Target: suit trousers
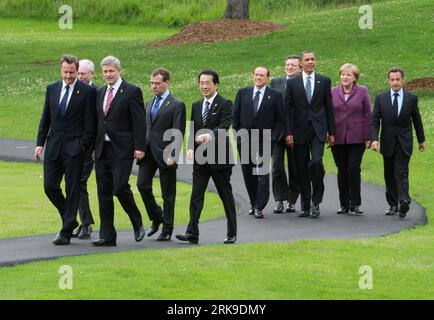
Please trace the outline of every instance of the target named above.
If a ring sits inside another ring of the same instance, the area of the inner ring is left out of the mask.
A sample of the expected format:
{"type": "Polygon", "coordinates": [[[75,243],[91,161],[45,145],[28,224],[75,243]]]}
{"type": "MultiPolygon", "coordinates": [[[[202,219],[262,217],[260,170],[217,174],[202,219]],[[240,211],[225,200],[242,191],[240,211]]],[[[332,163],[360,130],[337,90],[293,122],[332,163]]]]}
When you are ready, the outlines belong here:
{"type": "Polygon", "coordinates": [[[300,192],[296,182],[296,173],[294,153],[293,148],[287,147],[284,140],[274,143],[272,158],[273,163],[272,168],[272,182],[273,194],[275,201],[287,201],[292,204],[295,204],[298,198],[300,192]],[[287,176],[284,163],[285,157],[285,151],[287,156],[288,176],[287,176]]]}
{"type": "Polygon", "coordinates": [[[311,125],[307,134],[307,139],[305,144],[297,145],[294,146],[295,157],[297,172],[297,183],[300,187],[301,196],[303,205],[302,209],[306,211],[310,210],[311,200],[314,205],[321,204],[324,192],[324,178],[325,172],[322,160],[324,152],[324,143],[319,140],[314,131],[311,125]]]}
{"type": "Polygon", "coordinates": [[[89,225],[94,224],[94,222],[89,203],[89,195],[87,189],[87,182],[91,173],[93,169],[94,163],[92,157],[92,150],[90,150],[85,153],[84,158],[83,169],[81,178],[80,189],[79,213],[82,225],[89,225]]]}
{"type": "Polygon", "coordinates": [[[74,227],[78,224],[76,218],[79,205],[80,191],[80,181],[83,164],[83,153],[73,156],[67,155],[62,151],[58,159],[54,160],[44,159],[44,190],[48,198],[57,209],[62,219],[62,228],[60,232],[60,235],[67,238],[71,237],[74,227]],[[62,194],[61,183],[63,176],[65,176],[65,185],[66,197],[62,194]]]}
{"type": "Polygon", "coordinates": [[[386,200],[390,206],[398,206],[399,203],[403,201],[411,201],[409,194],[409,168],[410,156],[404,152],[397,138],[393,155],[390,157],[383,156],[384,170],[384,176],[386,187],[386,200]]]}
{"type": "MultiPolygon", "coordinates": [[[[261,141],[258,146],[253,147],[254,143],[249,145],[249,155],[247,163],[242,163],[241,166],[245,185],[249,196],[251,207],[262,211],[268,203],[270,191],[269,180],[270,180],[269,173],[271,156],[273,152],[273,142],[270,142],[271,153],[270,157],[264,157],[263,162],[258,164],[251,159],[252,152],[253,153],[260,157],[263,157],[263,146],[261,141]],[[251,151],[252,147],[256,150],[251,151]]],[[[248,157],[242,156],[242,147],[238,144],[237,146],[241,161],[248,157]]]]}
{"type": "Polygon", "coordinates": [[[235,237],[237,234],[237,227],[235,203],[230,182],[230,178],[232,173],[232,166],[224,169],[212,169],[208,164],[200,165],[195,164],[193,170],[193,179],[192,192],[190,200],[190,221],[187,228],[187,232],[198,237],[199,235],[199,220],[203,207],[205,194],[208,184],[210,178],[212,178],[223,204],[227,220],[227,237],[235,237]]]}
{"type": "Polygon", "coordinates": [[[146,152],[145,158],[139,168],[139,172],[137,182],[137,186],[142,198],[150,220],[154,223],[158,223],[163,222],[163,227],[162,232],[171,235],[174,227],[174,215],[176,195],[176,166],[161,168],[155,160],[149,147],[146,152]],[[160,182],[163,201],[163,209],[158,205],[154,197],[152,184],[157,168],[159,171],[160,182]]]}
{"type": "Polygon", "coordinates": [[[132,170],[133,159],[120,159],[115,152],[110,142],[104,142],[101,158],[97,159],[95,164],[99,205],[99,210],[101,223],[100,234],[100,238],[110,242],[115,242],[117,234],[114,225],[114,207],[113,196],[117,197],[123,209],[129,217],[135,232],[143,225],[142,221],[142,217],[134,199],[129,182],[129,178],[132,170]]]}
{"type": "Polygon", "coordinates": [[[365,149],[365,144],[345,144],[335,145],[331,148],[334,160],[338,170],[337,179],[340,203],[341,207],[348,208],[351,206],[361,206],[361,163],[365,149]]]}

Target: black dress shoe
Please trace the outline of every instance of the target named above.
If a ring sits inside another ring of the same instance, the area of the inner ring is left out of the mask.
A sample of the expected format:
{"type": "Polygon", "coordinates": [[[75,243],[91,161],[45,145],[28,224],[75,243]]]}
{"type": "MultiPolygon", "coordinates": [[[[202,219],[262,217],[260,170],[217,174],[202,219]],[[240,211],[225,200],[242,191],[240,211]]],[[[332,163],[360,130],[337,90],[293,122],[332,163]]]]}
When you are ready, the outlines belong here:
{"type": "Polygon", "coordinates": [[[405,201],[402,201],[400,205],[399,212],[399,218],[404,218],[406,217],[406,213],[409,211],[409,202],[405,201]]]}
{"type": "Polygon", "coordinates": [[[299,213],[298,216],[299,217],[309,217],[310,215],[310,209],[306,210],[304,210],[299,213]]]}
{"type": "Polygon", "coordinates": [[[161,225],[162,221],[158,221],[160,222],[153,222],[146,235],[149,237],[153,235],[159,230],[159,226],[161,225]]]}
{"type": "Polygon", "coordinates": [[[93,241],[92,244],[93,245],[98,247],[107,246],[116,246],[116,242],[112,241],[107,241],[103,239],[98,239],[100,240],[93,241]]]}
{"type": "Polygon", "coordinates": [[[254,214],[255,218],[260,219],[264,218],[264,216],[261,210],[257,209],[256,209],[254,214]]]}
{"type": "Polygon", "coordinates": [[[289,201],[286,209],[286,212],[290,213],[292,212],[296,212],[295,204],[289,203],[289,201]]]}
{"type": "Polygon", "coordinates": [[[398,213],[398,208],[395,206],[391,206],[385,211],[385,215],[391,216],[392,215],[396,215],[394,214],[398,213]]]}
{"type": "Polygon", "coordinates": [[[283,203],[282,201],[277,201],[275,207],[273,211],[275,213],[282,213],[284,212],[284,208],[283,203]]]}
{"type": "Polygon", "coordinates": [[[198,237],[194,235],[189,233],[187,233],[183,234],[174,236],[179,240],[183,241],[187,241],[193,244],[198,244],[198,237]]]}
{"type": "Polygon", "coordinates": [[[341,207],[337,212],[337,214],[345,214],[349,213],[349,209],[345,207],[341,207]]]}
{"type": "Polygon", "coordinates": [[[146,234],[146,231],[142,225],[139,229],[140,230],[135,231],[134,236],[135,234],[135,241],[137,242],[142,241],[146,234]]]}
{"type": "Polygon", "coordinates": [[[171,234],[164,233],[162,232],[158,237],[156,240],[159,241],[170,241],[171,239],[171,234]]]}
{"type": "Polygon", "coordinates": [[[355,213],[356,214],[360,215],[364,213],[363,212],[360,208],[359,206],[353,206],[355,207],[350,207],[349,209],[350,211],[355,213]]]}
{"type": "Polygon", "coordinates": [[[82,225],[81,225],[76,229],[77,230],[73,232],[71,237],[74,238],[78,238],[78,236],[79,236],[82,229],[82,225]]]}
{"type": "Polygon", "coordinates": [[[255,213],[255,209],[253,206],[249,209],[248,214],[250,215],[254,215],[255,213]]]}
{"type": "Polygon", "coordinates": [[[81,231],[80,232],[78,236],[78,239],[89,239],[91,238],[92,228],[90,225],[82,225],[81,231]]]}
{"type": "Polygon", "coordinates": [[[320,216],[320,211],[319,206],[317,203],[315,206],[314,204],[311,210],[311,213],[313,218],[316,218],[320,216]]]}
{"type": "Polygon", "coordinates": [[[229,237],[224,240],[224,244],[234,244],[236,242],[236,238],[235,236],[233,237],[229,237]]]}
{"type": "Polygon", "coordinates": [[[58,245],[69,245],[70,243],[70,238],[67,238],[63,236],[59,235],[53,240],[53,244],[58,245]]]}

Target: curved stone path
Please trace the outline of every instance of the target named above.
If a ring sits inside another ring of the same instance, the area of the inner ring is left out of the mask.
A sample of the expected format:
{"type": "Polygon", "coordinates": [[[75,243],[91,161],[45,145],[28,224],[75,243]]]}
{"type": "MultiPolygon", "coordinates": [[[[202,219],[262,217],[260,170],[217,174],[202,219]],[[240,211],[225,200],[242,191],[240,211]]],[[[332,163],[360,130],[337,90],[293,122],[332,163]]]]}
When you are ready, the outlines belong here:
{"type": "MultiPolygon", "coordinates": [[[[257,219],[247,214],[249,203],[240,168],[238,164],[234,169],[231,180],[237,205],[238,219],[238,243],[269,242],[283,242],[300,240],[339,239],[346,239],[381,236],[413,227],[418,224],[426,224],[427,220],[424,209],[414,201],[405,219],[400,219],[396,216],[384,216],[384,210],[387,206],[384,194],[384,188],[368,183],[362,183],[362,197],[364,214],[360,216],[352,215],[337,215],[336,210],[339,205],[336,176],[332,175],[326,175],[324,200],[321,206],[321,215],[318,219],[306,218],[298,218],[296,213],[276,214],[272,213],[274,202],[271,195],[270,200],[264,212],[265,219],[257,219]]],[[[72,239],[70,246],[55,246],[50,243],[55,235],[38,235],[27,237],[0,239],[0,266],[9,266],[27,262],[51,259],[64,256],[72,256],[99,253],[149,249],[174,248],[185,248],[193,245],[176,240],[173,235],[171,242],[161,242],[155,241],[157,234],[138,243],[134,242],[132,230],[118,230],[118,247],[96,248],[89,243],[93,240],[84,240],[72,239]]],[[[0,160],[17,161],[33,161],[34,142],[26,140],[0,139],[0,160]]],[[[226,234],[226,219],[224,217],[200,223],[200,240],[199,245],[209,245],[222,244],[226,234]]],[[[180,165],[178,172],[178,180],[191,184],[192,176],[192,165],[180,165]]],[[[174,235],[185,232],[185,226],[175,226],[174,235]]],[[[215,186],[211,182],[208,190],[215,191],[215,186]]],[[[93,232],[93,238],[97,237],[97,232],[93,232]]],[[[137,174],[137,166],[132,171],[137,174]]],[[[146,213],[142,212],[146,221],[146,213]]],[[[119,211],[115,214],[125,214],[119,211]]],[[[201,213],[205,216],[206,212],[201,213]]]]}

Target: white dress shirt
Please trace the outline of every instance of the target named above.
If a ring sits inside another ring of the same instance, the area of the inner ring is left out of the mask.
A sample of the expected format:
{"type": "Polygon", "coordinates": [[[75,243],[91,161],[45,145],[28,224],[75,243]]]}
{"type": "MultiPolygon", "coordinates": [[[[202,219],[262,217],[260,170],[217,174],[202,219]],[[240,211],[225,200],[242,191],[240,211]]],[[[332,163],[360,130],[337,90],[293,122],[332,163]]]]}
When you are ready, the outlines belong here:
{"type": "MultiPolygon", "coordinates": [[[[69,85],[68,95],[66,107],[65,111],[67,110],[69,103],[70,100],[72,96],[72,92],[74,91],[75,84],[77,83],[77,79],[76,79],[73,84],[69,85]]],[[[66,92],[66,88],[67,84],[63,81],[60,98],[59,101],[59,106],[66,92]]]]}
{"type": "Polygon", "coordinates": [[[259,89],[255,86],[254,87],[252,100],[253,100],[255,96],[257,91],[261,92],[260,93],[259,98],[258,107],[257,111],[259,111],[264,95],[265,95],[266,85],[263,86],[263,87],[259,89]]]}

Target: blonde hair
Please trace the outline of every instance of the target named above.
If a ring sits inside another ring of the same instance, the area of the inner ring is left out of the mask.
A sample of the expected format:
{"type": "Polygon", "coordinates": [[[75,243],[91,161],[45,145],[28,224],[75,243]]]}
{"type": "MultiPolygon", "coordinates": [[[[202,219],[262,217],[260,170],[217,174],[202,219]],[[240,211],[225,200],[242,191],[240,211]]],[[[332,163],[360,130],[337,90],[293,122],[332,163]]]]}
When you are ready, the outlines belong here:
{"type": "Polygon", "coordinates": [[[353,73],[355,78],[353,83],[356,84],[359,78],[360,74],[360,72],[357,66],[353,64],[347,63],[343,65],[342,65],[339,70],[339,74],[340,76],[344,69],[350,69],[353,73]]]}

